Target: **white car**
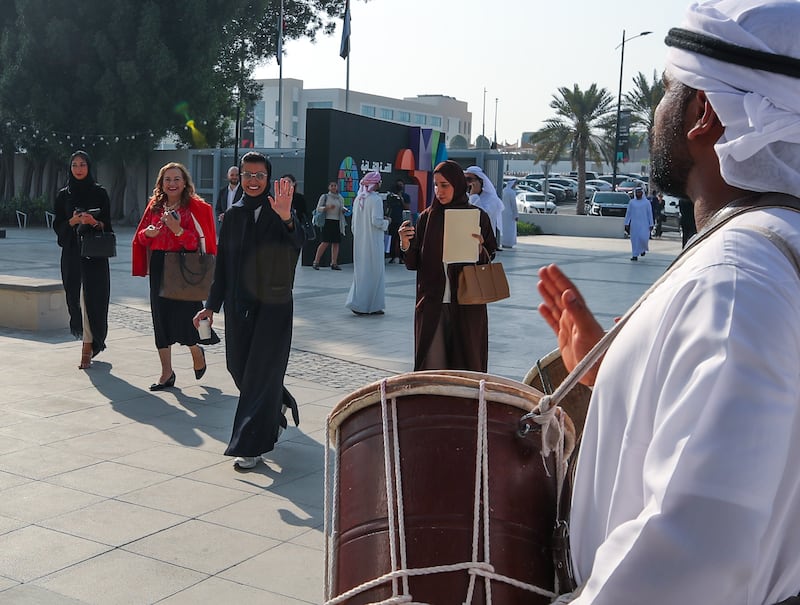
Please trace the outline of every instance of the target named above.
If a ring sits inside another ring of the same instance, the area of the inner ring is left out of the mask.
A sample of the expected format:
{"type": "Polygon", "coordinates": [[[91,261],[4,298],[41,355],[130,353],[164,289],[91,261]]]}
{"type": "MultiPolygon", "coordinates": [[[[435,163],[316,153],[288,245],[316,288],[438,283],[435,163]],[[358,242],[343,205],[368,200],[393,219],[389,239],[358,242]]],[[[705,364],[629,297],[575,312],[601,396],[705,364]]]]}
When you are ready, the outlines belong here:
{"type": "Polygon", "coordinates": [[[664,212],[668,217],[679,217],[680,215],[679,202],[680,198],[673,196],[664,194],[663,198],[665,203],[664,212]]]}
{"type": "Polygon", "coordinates": [[[592,186],[598,191],[613,191],[610,183],[606,181],[598,179],[587,179],[586,184],[592,186]]]}
{"type": "Polygon", "coordinates": [[[544,193],[536,192],[520,191],[516,196],[516,201],[518,213],[523,214],[557,214],[557,207],[555,203],[545,199],[544,193]]]}

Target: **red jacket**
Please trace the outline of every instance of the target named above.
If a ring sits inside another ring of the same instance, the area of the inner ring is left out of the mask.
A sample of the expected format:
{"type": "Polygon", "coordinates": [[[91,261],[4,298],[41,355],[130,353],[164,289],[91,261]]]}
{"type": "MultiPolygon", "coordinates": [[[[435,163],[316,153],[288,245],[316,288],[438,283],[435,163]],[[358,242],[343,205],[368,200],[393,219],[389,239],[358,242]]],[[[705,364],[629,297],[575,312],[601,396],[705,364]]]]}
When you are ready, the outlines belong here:
{"type": "MultiPolygon", "coordinates": [[[[217,254],[216,224],[213,207],[202,199],[198,197],[191,197],[189,204],[189,210],[200,225],[204,233],[206,252],[210,254],[217,254]]],[[[148,276],[149,262],[148,247],[139,242],[139,233],[149,225],[149,210],[153,200],[151,200],[140,221],[132,240],[132,276],[148,276]]]]}

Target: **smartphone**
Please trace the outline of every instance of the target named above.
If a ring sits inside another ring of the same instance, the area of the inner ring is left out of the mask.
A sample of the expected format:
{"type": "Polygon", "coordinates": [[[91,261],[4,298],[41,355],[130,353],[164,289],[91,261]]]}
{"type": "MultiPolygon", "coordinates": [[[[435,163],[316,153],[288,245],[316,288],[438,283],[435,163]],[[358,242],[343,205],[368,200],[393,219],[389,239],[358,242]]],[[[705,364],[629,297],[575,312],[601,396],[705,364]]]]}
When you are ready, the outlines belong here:
{"type": "Polygon", "coordinates": [[[407,221],[411,221],[411,211],[409,210],[403,210],[402,213],[402,220],[403,222],[407,221]]]}
{"type": "Polygon", "coordinates": [[[170,213],[173,218],[177,220],[180,220],[180,217],[177,211],[175,210],[171,210],[170,213]]]}

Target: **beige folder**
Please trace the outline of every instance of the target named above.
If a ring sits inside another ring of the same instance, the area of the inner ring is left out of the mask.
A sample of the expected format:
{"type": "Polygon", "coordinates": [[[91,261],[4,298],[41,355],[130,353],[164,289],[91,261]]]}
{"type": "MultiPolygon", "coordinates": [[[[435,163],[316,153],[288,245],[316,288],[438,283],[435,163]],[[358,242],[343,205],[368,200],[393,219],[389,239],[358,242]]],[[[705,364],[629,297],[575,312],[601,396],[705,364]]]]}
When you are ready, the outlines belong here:
{"type": "Polygon", "coordinates": [[[480,209],[450,209],[445,211],[443,250],[443,261],[447,263],[474,263],[478,261],[479,255],[479,240],[471,235],[480,232],[480,209]]]}

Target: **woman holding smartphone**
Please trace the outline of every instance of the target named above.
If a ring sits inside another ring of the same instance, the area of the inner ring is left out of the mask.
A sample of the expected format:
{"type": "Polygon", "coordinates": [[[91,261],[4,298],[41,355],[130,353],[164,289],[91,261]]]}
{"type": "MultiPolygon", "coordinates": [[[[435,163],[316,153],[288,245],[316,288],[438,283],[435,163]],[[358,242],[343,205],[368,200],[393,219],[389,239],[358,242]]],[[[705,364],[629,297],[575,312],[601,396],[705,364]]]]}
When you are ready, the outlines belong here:
{"type": "Polygon", "coordinates": [[[81,359],[78,369],[89,369],[92,358],[105,349],[105,341],[108,329],[107,321],[110,295],[110,275],[108,258],[96,258],[82,257],[80,253],[82,235],[93,230],[112,232],[109,196],[104,188],[95,182],[91,172],[91,161],[86,151],[75,151],[70,158],[68,185],[60,190],[55,200],[53,228],[58,237],[58,244],[61,248],[61,273],[70,320],[70,330],[74,337],[83,341],[81,359]]]}
{"type": "Polygon", "coordinates": [[[497,244],[488,214],[468,203],[466,181],[463,170],[455,161],[448,160],[437,165],[434,170],[434,197],[431,203],[419,216],[416,226],[406,219],[399,228],[401,250],[405,252],[405,264],[408,269],[417,272],[417,294],[415,312],[415,370],[447,369],[486,372],[488,364],[488,318],[486,304],[463,305],[458,303],[458,279],[464,263],[445,263],[443,259],[445,213],[451,210],[475,209],[479,211],[479,233],[470,234],[486,252],[480,256],[479,264],[493,259],[497,244]]]}
{"type": "MultiPolygon", "coordinates": [[[[168,299],[159,295],[164,271],[165,252],[196,251],[203,236],[207,254],[217,254],[214,209],[196,194],[189,172],[182,164],[173,162],[167,164],[160,169],[152,195],[132,241],[132,274],[136,276],[149,276],[151,312],[156,345],[161,365],[161,374],[158,381],[150,386],[151,392],[174,387],[176,377],[171,361],[171,345],[177,343],[190,348],[195,376],[199,381],[206,371],[204,351],[198,344],[200,337],[193,324],[193,316],[204,307],[201,301],[187,301],[168,299]]],[[[212,340],[220,341],[212,331],[212,340]]]]}

